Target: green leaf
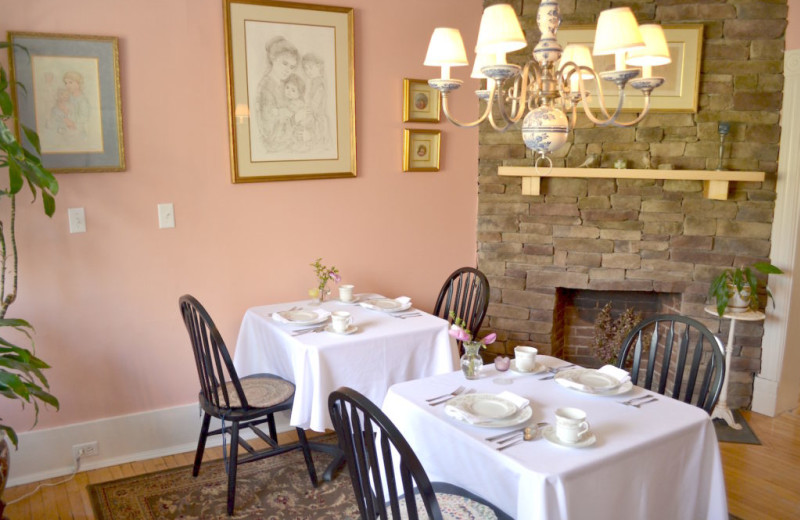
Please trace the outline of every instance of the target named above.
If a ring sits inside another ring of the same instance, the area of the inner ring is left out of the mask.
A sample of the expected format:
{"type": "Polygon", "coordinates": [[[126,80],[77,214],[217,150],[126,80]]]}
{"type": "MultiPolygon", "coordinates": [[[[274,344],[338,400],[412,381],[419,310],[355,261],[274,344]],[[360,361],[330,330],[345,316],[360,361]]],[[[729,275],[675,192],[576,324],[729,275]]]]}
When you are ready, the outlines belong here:
{"type": "Polygon", "coordinates": [[[11,427],[4,425],[0,422],[0,431],[4,432],[8,437],[10,441],[11,441],[15,448],[18,448],[18,438],[15,432],[11,427]]]}
{"type": "Polygon", "coordinates": [[[24,184],[23,176],[20,168],[18,163],[15,161],[10,164],[8,169],[9,177],[9,189],[10,193],[15,194],[20,191],[24,184]]]}
{"type": "Polygon", "coordinates": [[[60,405],[57,398],[51,394],[39,388],[31,389],[31,394],[35,396],[38,399],[52,406],[57,409],[59,409],[60,405]]]}
{"type": "Polygon", "coordinates": [[[11,391],[18,396],[26,401],[30,402],[28,387],[24,384],[20,377],[15,374],[3,371],[0,371],[0,383],[10,388],[11,391]]]}
{"type": "MultiPolygon", "coordinates": [[[[40,141],[37,133],[33,130],[25,125],[21,125],[22,128],[25,135],[28,140],[33,146],[37,153],[37,154],[41,155],[40,141]]],[[[38,157],[37,160],[38,163],[38,157]]]]}
{"type": "Polygon", "coordinates": [[[43,191],[42,194],[42,198],[45,212],[48,217],[52,217],[55,211],[55,201],[53,197],[48,193],[43,191]]]}
{"type": "Polygon", "coordinates": [[[767,262],[757,262],[752,265],[756,269],[760,272],[766,274],[783,274],[783,271],[779,268],[767,262]]]}
{"type": "Polygon", "coordinates": [[[0,89],[0,109],[4,117],[11,117],[13,114],[13,104],[10,96],[4,89],[0,89]]]}

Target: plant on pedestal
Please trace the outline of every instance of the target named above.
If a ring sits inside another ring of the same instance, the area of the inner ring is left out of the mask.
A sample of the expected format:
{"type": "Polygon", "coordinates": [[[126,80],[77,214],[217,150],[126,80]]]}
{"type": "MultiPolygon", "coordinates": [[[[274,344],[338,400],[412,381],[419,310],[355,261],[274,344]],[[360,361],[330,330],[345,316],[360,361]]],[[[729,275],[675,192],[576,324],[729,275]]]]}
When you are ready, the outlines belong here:
{"type": "MultiPolygon", "coordinates": [[[[766,275],[784,273],[781,269],[767,262],[757,262],[749,266],[723,270],[719,275],[712,280],[709,291],[709,297],[715,300],[718,315],[722,317],[727,309],[733,312],[743,312],[749,310],[758,310],[759,306],[758,295],[759,281],[752,269],[766,275]]],[[[772,297],[770,290],[765,285],[765,290],[768,298],[772,297]]]]}

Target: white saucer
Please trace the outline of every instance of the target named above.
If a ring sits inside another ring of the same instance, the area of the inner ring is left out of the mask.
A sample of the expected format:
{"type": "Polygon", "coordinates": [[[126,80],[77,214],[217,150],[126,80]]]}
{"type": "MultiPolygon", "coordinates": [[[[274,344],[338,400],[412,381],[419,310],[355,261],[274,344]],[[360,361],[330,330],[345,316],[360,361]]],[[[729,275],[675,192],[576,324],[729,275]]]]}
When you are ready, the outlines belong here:
{"type": "Polygon", "coordinates": [[[544,364],[537,362],[536,363],[533,370],[529,371],[523,371],[518,369],[516,365],[516,360],[512,358],[510,365],[510,370],[517,373],[522,374],[535,374],[543,372],[547,368],[544,364]]]}
{"type": "Polygon", "coordinates": [[[361,296],[355,296],[350,300],[346,301],[339,299],[338,302],[343,304],[350,305],[358,304],[361,300],[361,296]]]}
{"type": "Polygon", "coordinates": [[[358,327],[354,325],[350,325],[345,331],[341,332],[339,332],[333,329],[332,325],[327,325],[324,330],[327,332],[335,334],[344,335],[348,335],[353,333],[357,331],[358,327]]]}
{"type": "Polygon", "coordinates": [[[542,433],[545,439],[554,444],[561,446],[573,448],[584,448],[593,445],[597,439],[595,434],[590,430],[585,434],[585,438],[575,443],[571,443],[561,440],[556,434],[554,426],[547,426],[542,429],[542,433]]]}

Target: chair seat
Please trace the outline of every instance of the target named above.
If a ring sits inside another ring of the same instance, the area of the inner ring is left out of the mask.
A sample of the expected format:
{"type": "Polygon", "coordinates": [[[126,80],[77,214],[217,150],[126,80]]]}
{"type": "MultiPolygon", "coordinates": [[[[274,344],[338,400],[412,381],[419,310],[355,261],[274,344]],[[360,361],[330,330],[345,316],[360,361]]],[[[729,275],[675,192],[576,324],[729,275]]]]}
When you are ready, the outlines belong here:
{"type": "MultiPolygon", "coordinates": [[[[470,497],[465,495],[470,495],[465,490],[464,495],[443,492],[437,492],[436,497],[441,511],[444,518],[448,520],[498,520],[499,517],[493,508],[470,497]]],[[[417,512],[420,518],[427,518],[425,506],[421,497],[417,493],[416,498],[417,512]]],[[[406,510],[401,508],[401,519],[406,520],[408,517],[406,510]]],[[[454,489],[455,486],[448,486],[454,489]]]]}
{"type": "MultiPolygon", "coordinates": [[[[292,397],[294,390],[294,385],[287,381],[279,378],[260,375],[255,375],[239,379],[249,406],[253,408],[268,408],[283,402],[292,397]]],[[[239,408],[242,406],[232,381],[228,381],[226,385],[231,408],[239,408]]],[[[220,395],[220,401],[224,402],[221,389],[218,391],[220,395]]]]}

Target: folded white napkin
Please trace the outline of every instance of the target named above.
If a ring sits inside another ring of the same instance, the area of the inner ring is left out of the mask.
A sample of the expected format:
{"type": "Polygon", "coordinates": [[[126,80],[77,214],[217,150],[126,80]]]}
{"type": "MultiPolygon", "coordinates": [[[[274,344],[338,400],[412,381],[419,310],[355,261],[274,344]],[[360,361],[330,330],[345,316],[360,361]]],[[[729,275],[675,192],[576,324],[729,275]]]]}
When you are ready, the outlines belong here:
{"type": "Polygon", "coordinates": [[[623,384],[631,380],[630,375],[626,370],[618,368],[614,366],[609,364],[601,367],[598,371],[607,375],[619,381],[620,384],[623,384]]]}
{"type": "MultiPolygon", "coordinates": [[[[465,421],[471,424],[480,424],[493,422],[495,420],[477,416],[463,409],[450,404],[445,404],[445,412],[451,416],[465,421]]],[[[504,391],[496,396],[507,400],[514,404],[518,410],[519,410],[529,405],[529,400],[514,393],[508,391],[504,391]]]]}
{"type": "MultiPolygon", "coordinates": [[[[282,316],[280,312],[272,313],[271,317],[276,321],[287,324],[297,324],[297,322],[288,319],[282,316]]],[[[330,312],[326,310],[322,309],[311,311],[317,314],[317,318],[320,320],[329,316],[330,312]]]]}
{"type": "Polygon", "coordinates": [[[406,304],[411,302],[411,298],[406,296],[402,296],[395,298],[395,302],[396,301],[402,304],[406,304]]]}

